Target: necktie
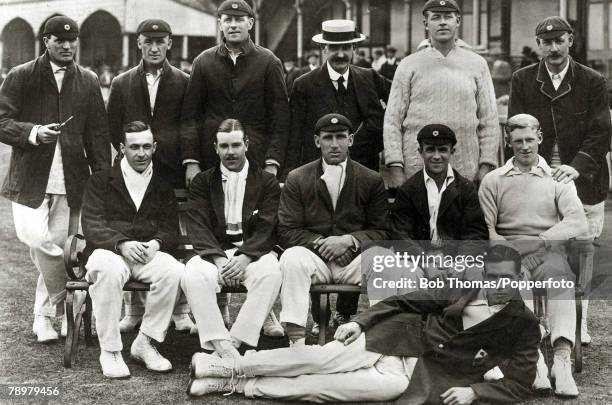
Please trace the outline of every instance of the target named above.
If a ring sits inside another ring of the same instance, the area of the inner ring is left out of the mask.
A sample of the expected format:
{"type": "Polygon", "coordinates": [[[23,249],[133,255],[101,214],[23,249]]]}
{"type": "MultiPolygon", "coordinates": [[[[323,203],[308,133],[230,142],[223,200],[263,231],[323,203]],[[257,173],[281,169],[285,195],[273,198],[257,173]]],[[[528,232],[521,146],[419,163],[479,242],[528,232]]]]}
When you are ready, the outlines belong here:
{"type": "Polygon", "coordinates": [[[346,93],[346,89],[344,85],[345,80],[343,76],[340,76],[337,81],[338,87],[337,91],[338,91],[339,94],[343,94],[346,93]]]}

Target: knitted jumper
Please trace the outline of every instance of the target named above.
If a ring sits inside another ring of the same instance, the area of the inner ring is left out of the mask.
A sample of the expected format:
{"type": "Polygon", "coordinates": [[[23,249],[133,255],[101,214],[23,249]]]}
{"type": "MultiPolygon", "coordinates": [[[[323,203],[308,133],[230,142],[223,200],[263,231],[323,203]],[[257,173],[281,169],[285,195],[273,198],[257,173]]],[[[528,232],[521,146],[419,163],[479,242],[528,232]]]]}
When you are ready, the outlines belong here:
{"type": "Polygon", "coordinates": [[[539,157],[538,165],[528,173],[522,173],[513,167],[513,157],[503,166],[487,174],[484,178],[479,190],[479,199],[489,230],[490,239],[527,239],[538,237],[548,240],[569,240],[587,231],[587,223],[582,205],[573,182],[567,184],[553,180],[551,170],[543,158],[539,157]]]}
{"type": "Polygon", "coordinates": [[[417,133],[425,125],[435,123],[447,125],[455,132],[457,139],[456,151],[451,161],[452,166],[460,173],[471,180],[476,175],[480,163],[488,163],[496,167],[500,132],[493,86],[487,63],[483,58],[472,51],[455,46],[445,58],[436,48],[426,48],[410,55],[402,60],[397,70],[393,81],[385,115],[383,132],[385,161],[387,165],[397,164],[403,165],[405,175],[409,178],[423,167],[422,160],[418,152],[417,133]]]}

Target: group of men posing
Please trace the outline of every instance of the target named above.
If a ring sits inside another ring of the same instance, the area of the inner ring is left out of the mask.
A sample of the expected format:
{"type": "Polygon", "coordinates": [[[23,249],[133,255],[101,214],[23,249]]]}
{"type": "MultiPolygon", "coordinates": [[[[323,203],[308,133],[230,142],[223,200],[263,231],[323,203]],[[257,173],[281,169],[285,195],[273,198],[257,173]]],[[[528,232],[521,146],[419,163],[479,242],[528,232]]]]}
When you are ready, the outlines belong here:
{"type": "MultiPolygon", "coordinates": [[[[0,90],[0,140],[12,146],[11,164],[1,194],[12,201],[17,237],[29,246],[33,262],[40,273],[36,293],[33,330],[40,342],[58,340],[51,320],[63,314],[66,278],[62,255],[70,214],[81,209],[82,228],[87,242],[87,273],[101,351],[100,362],[104,376],[124,379],[131,374],[121,355],[120,323],[123,284],[131,277],[151,284],[142,310],[126,308],[126,314],[142,323],[129,353],[151,370],[165,373],[173,368],[150,341],[162,342],[172,319],[178,328],[190,328],[189,306],[197,326],[201,347],[216,354],[194,354],[189,394],[236,391],[248,396],[323,401],[389,400],[401,395],[409,403],[517,402],[535,389],[550,389],[549,372],[537,347],[541,338],[538,322],[514,288],[484,289],[461,296],[449,291],[398,291],[355,317],[358,295],[339,296],[336,340],[322,347],[304,345],[310,285],[321,283],[360,284],[369,277],[368,263],[362,263],[362,245],[386,239],[433,242],[436,247],[444,240],[507,240],[488,249],[483,271],[469,276],[488,279],[573,280],[561,242],[574,238],[592,239],[601,234],[608,176],[605,154],[610,144],[610,119],[605,78],[568,57],[573,30],[562,17],[547,17],[535,29],[543,60],[514,73],[505,139],[515,155],[496,170],[499,134],[494,92],[486,62],[455,37],[462,15],[455,0],[428,0],[422,10],[430,45],[402,59],[391,85],[374,71],[350,65],[356,44],[366,39],[350,20],[327,20],[313,40],[321,45],[326,64],[295,80],[289,101],[278,57],[249,40],[255,14],[244,0],[226,0],[217,11],[223,42],[197,56],[190,78],[169,64],[165,54],[172,45],[170,25],[159,19],[142,21],[137,31],[142,63],[113,80],[106,114],[96,76],[74,62],[79,26],[65,15],[51,18],[44,26],[45,55],[11,70],[0,90]],[[256,347],[262,327],[280,293],[281,317],[291,348],[238,354],[240,345],[256,347]],[[183,264],[171,256],[178,243],[179,225],[173,188],[189,187],[185,225],[196,254],[183,264]],[[229,332],[215,297],[223,286],[245,286],[249,292],[229,332]],[[399,188],[394,204],[388,209],[384,181],[378,172],[380,151],[390,172],[389,186],[399,188]],[[115,166],[110,167],[110,142],[119,153],[115,166]],[[273,249],[276,243],[285,249],[279,259],[273,249]],[[276,178],[286,179],[282,191],[276,178]]],[[[560,396],[578,396],[570,361],[576,325],[573,291],[556,292],[548,304],[549,332],[555,355],[550,375],[560,396]]],[[[423,267],[409,277],[440,277],[441,269],[423,267]]]]}

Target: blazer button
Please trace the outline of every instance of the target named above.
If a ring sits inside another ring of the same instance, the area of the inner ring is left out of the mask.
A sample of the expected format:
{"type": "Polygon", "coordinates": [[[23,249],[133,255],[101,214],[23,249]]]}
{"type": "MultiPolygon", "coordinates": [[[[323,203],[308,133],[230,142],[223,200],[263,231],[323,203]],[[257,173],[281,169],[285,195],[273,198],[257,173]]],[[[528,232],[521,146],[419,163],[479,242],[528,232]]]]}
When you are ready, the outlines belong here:
{"type": "Polygon", "coordinates": [[[443,349],[444,348],[444,344],[440,344],[439,343],[438,348],[443,349]]]}

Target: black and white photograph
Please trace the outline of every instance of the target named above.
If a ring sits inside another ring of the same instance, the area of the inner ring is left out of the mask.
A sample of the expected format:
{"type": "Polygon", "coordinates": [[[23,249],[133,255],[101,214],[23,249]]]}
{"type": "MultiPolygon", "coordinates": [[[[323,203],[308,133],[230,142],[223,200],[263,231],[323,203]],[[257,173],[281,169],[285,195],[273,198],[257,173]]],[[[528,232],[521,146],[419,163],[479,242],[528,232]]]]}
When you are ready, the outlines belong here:
{"type": "Polygon", "coordinates": [[[0,403],[124,404],[212,404],[357,403],[417,405],[524,404],[612,404],[612,0],[0,0],[0,403]]]}

